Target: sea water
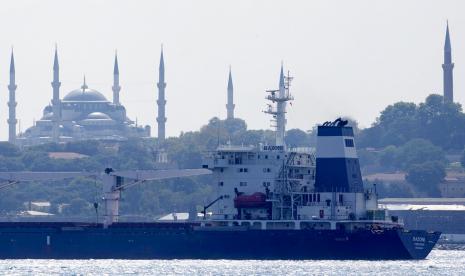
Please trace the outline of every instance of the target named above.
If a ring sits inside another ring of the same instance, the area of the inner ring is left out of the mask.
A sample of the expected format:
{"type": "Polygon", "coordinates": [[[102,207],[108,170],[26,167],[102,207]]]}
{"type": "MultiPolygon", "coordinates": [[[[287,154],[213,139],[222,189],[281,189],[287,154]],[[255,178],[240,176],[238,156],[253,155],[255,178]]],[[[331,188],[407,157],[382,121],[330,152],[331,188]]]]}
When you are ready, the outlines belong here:
{"type": "Polygon", "coordinates": [[[309,261],[292,261],[286,260],[280,261],[238,260],[29,260],[0,260],[0,275],[187,275],[191,276],[196,275],[294,275],[465,275],[465,250],[440,250],[434,249],[425,260],[399,261],[309,261]]]}

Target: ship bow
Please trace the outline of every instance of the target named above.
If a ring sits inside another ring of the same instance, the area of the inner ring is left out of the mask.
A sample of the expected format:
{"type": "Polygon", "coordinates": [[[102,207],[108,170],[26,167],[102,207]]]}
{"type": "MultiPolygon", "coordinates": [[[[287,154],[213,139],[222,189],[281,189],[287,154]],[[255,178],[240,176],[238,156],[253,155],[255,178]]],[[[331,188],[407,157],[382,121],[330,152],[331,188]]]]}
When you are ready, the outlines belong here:
{"type": "Polygon", "coordinates": [[[398,230],[398,234],[405,248],[409,254],[412,259],[425,259],[431,251],[437,242],[441,234],[440,232],[430,232],[422,230],[412,230],[408,231],[402,230],[398,230]]]}

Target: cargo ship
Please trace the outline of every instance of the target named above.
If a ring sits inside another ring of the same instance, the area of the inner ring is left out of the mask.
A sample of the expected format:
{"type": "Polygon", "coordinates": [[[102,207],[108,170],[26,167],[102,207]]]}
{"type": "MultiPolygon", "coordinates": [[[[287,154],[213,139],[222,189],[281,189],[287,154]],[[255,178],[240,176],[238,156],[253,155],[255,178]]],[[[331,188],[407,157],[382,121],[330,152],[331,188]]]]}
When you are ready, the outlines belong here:
{"type": "MultiPolygon", "coordinates": [[[[339,259],[398,260],[426,258],[438,240],[440,233],[423,230],[407,230],[398,218],[378,207],[376,187],[364,188],[355,145],[353,128],[340,118],[332,122],[326,122],[318,127],[316,152],[307,148],[289,148],[284,143],[286,102],[292,99],[289,93],[289,78],[285,78],[281,70],[280,89],[268,91],[267,99],[271,101],[266,112],[273,115],[276,125],[276,141],[274,145],[241,146],[225,145],[219,146],[214,152],[206,153],[201,169],[182,170],[134,171],[116,171],[109,168],[102,174],[105,216],[102,223],[64,222],[0,222],[0,259],[42,258],[49,259],[253,259],[339,259]],[[210,174],[217,193],[215,200],[203,207],[201,216],[193,215],[187,220],[159,221],[142,223],[130,222],[119,222],[119,202],[122,191],[131,186],[150,180],[192,176],[210,174]]],[[[13,183],[24,181],[57,179],[96,174],[80,172],[11,172],[0,174],[0,179],[13,183]]]]}

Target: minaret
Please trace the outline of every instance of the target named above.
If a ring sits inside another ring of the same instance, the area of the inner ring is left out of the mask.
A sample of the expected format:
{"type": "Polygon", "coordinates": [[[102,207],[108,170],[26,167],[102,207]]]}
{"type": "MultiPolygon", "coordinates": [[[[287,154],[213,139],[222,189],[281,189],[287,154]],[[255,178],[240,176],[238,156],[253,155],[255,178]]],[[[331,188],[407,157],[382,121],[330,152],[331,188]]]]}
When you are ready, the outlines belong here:
{"type": "Polygon", "coordinates": [[[53,123],[52,130],[52,134],[53,142],[59,142],[59,126],[61,119],[61,103],[59,93],[59,91],[61,84],[59,80],[59,67],[58,58],[57,47],[55,47],[55,52],[53,70],[53,80],[51,83],[53,90],[52,106],[53,112],[53,117],[52,119],[53,123]]]}
{"type": "Polygon", "coordinates": [[[234,110],[235,106],[233,96],[233,84],[232,80],[231,67],[229,69],[229,76],[227,90],[227,106],[226,104],[227,112],[227,119],[234,119],[234,110]]]}
{"type": "Polygon", "coordinates": [[[114,77],[112,89],[113,91],[113,104],[118,105],[120,105],[119,94],[121,87],[119,84],[119,72],[118,63],[117,54],[115,54],[114,69],[114,77]]]}
{"type": "Polygon", "coordinates": [[[451,50],[451,45],[449,31],[448,23],[447,22],[444,50],[444,64],[442,64],[443,72],[443,87],[444,102],[451,103],[453,102],[453,73],[454,63],[452,63],[451,50]]]}
{"type": "Polygon", "coordinates": [[[9,117],[7,121],[9,126],[9,137],[8,141],[14,144],[16,141],[16,126],[17,122],[16,115],[16,109],[17,103],[15,99],[15,93],[17,86],[15,82],[15,70],[13,50],[12,50],[11,54],[10,69],[10,79],[8,87],[9,93],[9,100],[8,104],[9,110],[9,117]]]}
{"type": "Polygon", "coordinates": [[[167,119],[165,116],[165,107],[166,103],[165,96],[165,90],[166,86],[165,79],[165,72],[164,63],[163,50],[162,48],[161,53],[159,68],[159,81],[157,85],[158,87],[158,98],[157,102],[158,106],[158,115],[157,119],[158,125],[158,139],[160,143],[163,143],[165,139],[165,124],[167,119]]]}

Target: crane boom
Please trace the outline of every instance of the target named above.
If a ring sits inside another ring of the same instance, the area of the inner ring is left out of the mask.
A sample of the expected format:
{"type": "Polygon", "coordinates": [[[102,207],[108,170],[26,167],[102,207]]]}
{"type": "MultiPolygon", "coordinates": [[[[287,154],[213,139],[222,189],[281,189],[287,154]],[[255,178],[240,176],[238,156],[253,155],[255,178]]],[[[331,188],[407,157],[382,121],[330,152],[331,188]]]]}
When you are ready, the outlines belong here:
{"type": "Polygon", "coordinates": [[[20,182],[35,181],[57,180],[70,178],[81,177],[96,176],[100,173],[92,172],[39,172],[21,171],[18,172],[0,172],[0,179],[8,181],[20,182]]]}
{"type": "Polygon", "coordinates": [[[120,171],[112,172],[109,174],[121,177],[138,181],[160,180],[164,179],[182,177],[198,176],[201,175],[211,174],[211,171],[206,169],[168,169],[164,170],[146,170],[124,171],[120,171]]]}

